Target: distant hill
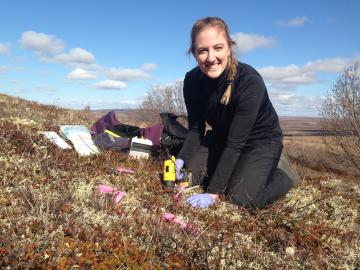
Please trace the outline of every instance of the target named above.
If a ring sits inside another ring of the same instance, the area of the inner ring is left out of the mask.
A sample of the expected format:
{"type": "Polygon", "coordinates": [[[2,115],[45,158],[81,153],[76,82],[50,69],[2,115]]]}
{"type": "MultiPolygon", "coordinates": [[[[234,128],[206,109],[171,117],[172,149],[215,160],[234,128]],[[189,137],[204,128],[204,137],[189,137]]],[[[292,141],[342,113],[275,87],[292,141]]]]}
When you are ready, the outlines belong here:
{"type": "Polygon", "coordinates": [[[320,118],[316,117],[280,117],[280,124],[285,136],[316,136],[323,135],[324,133],[321,128],[320,118]]]}

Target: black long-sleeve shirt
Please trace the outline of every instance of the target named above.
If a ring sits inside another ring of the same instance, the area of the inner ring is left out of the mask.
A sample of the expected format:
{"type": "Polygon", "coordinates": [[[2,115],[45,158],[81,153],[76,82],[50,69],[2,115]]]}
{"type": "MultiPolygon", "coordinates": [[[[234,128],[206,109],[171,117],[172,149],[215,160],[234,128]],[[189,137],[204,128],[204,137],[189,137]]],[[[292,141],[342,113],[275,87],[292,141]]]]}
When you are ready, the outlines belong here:
{"type": "Polygon", "coordinates": [[[184,160],[186,164],[191,158],[200,144],[205,132],[205,122],[210,125],[220,145],[224,147],[215,171],[210,181],[207,192],[214,193],[224,194],[231,175],[244,145],[269,140],[281,140],[282,136],[282,132],[279,123],[278,117],[272,105],[267,92],[266,87],[259,73],[249,65],[239,62],[236,77],[233,83],[233,88],[230,102],[226,106],[221,104],[220,101],[227,84],[227,75],[226,70],[218,79],[212,79],[203,74],[198,66],[188,72],[185,77],[183,91],[188,114],[189,126],[189,133],[181,150],[178,157],[184,160]]]}

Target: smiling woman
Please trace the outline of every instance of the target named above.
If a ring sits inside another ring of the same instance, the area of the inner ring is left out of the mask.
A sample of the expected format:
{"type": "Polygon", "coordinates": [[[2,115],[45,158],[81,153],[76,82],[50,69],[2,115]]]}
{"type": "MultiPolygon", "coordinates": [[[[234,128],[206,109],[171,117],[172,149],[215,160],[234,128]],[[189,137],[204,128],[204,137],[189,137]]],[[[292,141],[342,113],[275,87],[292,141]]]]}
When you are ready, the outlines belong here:
{"type": "Polygon", "coordinates": [[[227,87],[220,102],[226,105],[229,101],[231,93],[231,86],[235,76],[237,65],[237,61],[232,52],[232,46],[237,44],[230,38],[230,34],[227,26],[225,22],[218,18],[208,17],[197,21],[194,25],[191,32],[191,45],[188,54],[192,53],[198,63],[198,65],[204,74],[213,79],[219,77],[221,73],[223,73],[225,69],[228,69],[227,83],[227,87]]]}
{"type": "Polygon", "coordinates": [[[194,53],[199,66],[202,71],[206,75],[211,78],[217,78],[226,68],[231,51],[225,38],[223,31],[219,31],[219,27],[212,27],[204,30],[199,33],[196,37],[194,53]]]}
{"type": "MultiPolygon", "coordinates": [[[[191,32],[191,45],[189,51],[196,59],[198,66],[187,73],[184,82],[184,97],[187,109],[189,122],[189,133],[176,161],[178,172],[185,165],[193,174],[193,184],[201,184],[208,192],[194,195],[188,198],[188,203],[195,207],[207,207],[219,200],[219,195],[224,195],[234,203],[249,208],[261,208],[286,194],[291,187],[298,185],[299,177],[296,172],[291,169],[289,162],[284,155],[280,158],[282,151],[282,131],[279,124],[279,120],[270,100],[264,83],[258,72],[253,68],[246,64],[238,62],[233,55],[232,46],[236,44],[230,37],[228,27],[222,19],[214,17],[209,17],[198,20],[194,25],[191,32]],[[205,122],[213,129],[205,132],[205,122]]],[[[176,174],[181,178],[181,173],[176,174]]]]}

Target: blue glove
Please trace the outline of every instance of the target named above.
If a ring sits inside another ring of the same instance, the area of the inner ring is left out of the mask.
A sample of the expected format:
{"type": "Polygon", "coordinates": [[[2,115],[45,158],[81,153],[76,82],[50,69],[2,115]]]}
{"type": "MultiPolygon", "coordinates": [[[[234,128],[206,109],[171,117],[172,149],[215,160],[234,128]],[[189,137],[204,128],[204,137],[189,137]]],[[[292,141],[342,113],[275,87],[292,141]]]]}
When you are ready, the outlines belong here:
{"type": "Polygon", "coordinates": [[[184,165],[184,161],[181,159],[176,159],[175,164],[176,175],[176,179],[180,180],[181,179],[183,178],[183,174],[181,173],[181,169],[182,169],[184,165]]]}
{"type": "Polygon", "coordinates": [[[195,208],[206,208],[215,203],[215,199],[208,193],[204,193],[200,194],[195,194],[191,196],[186,200],[188,204],[195,208]]]}

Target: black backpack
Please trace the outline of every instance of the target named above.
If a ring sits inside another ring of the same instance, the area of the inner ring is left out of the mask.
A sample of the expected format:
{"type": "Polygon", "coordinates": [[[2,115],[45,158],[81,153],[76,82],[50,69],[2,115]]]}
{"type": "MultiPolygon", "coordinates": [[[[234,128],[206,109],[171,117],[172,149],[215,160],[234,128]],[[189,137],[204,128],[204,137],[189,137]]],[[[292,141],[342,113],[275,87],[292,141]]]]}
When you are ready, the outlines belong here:
{"type": "Polygon", "coordinates": [[[170,155],[177,156],[186,138],[188,133],[188,129],[178,121],[178,118],[182,118],[188,121],[187,115],[176,115],[172,113],[162,112],[164,113],[160,113],[160,117],[162,122],[163,128],[163,132],[160,140],[161,144],[170,155]]]}
{"type": "Polygon", "coordinates": [[[122,137],[131,138],[135,137],[139,137],[141,135],[141,131],[140,127],[126,124],[118,124],[109,128],[108,129],[118,135],[122,137]]]}

